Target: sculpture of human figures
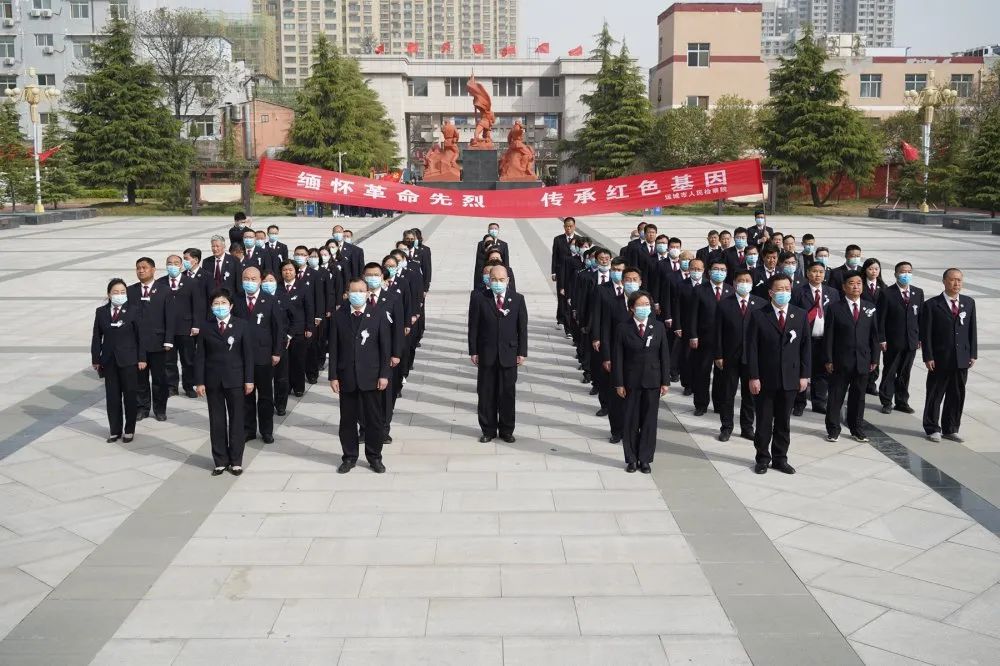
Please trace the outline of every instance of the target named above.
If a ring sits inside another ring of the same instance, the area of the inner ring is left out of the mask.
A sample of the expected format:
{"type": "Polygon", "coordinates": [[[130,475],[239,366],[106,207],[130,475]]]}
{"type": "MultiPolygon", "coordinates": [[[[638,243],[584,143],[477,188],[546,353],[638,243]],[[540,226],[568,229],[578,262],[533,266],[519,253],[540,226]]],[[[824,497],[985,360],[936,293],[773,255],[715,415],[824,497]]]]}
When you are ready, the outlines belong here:
{"type": "Polygon", "coordinates": [[[424,166],[423,180],[434,182],[455,182],[461,180],[461,171],[457,163],[459,134],[457,129],[453,123],[447,121],[442,128],[443,144],[435,143],[425,157],[424,166]]]}
{"type": "Polygon", "coordinates": [[[490,134],[495,118],[491,109],[492,105],[490,96],[483,85],[475,80],[472,74],[466,85],[467,90],[473,98],[473,103],[477,116],[477,122],[474,134],[468,147],[478,149],[492,149],[494,145],[490,134]]]}
{"type": "Polygon", "coordinates": [[[423,162],[423,180],[430,180],[440,175],[441,159],[441,153],[439,145],[435,143],[425,155],[423,162]]]}
{"type": "Polygon", "coordinates": [[[507,181],[516,180],[521,181],[537,179],[534,172],[535,155],[533,149],[524,142],[525,130],[520,121],[516,121],[509,133],[507,139],[507,149],[500,162],[500,180],[507,181]]]}

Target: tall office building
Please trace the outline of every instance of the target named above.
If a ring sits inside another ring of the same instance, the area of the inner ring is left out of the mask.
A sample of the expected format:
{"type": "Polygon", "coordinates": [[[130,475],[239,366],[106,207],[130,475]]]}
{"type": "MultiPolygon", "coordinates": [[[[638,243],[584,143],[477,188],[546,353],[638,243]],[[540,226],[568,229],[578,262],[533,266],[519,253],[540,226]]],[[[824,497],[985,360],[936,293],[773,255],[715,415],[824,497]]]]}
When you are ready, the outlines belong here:
{"type": "Polygon", "coordinates": [[[770,0],[763,3],[762,50],[764,55],[778,55],[786,53],[802,27],[812,25],[817,35],[855,33],[863,36],[865,45],[872,48],[893,47],[894,36],[895,0],[770,0]]]}
{"type": "Polygon", "coordinates": [[[386,55],[408,55],[408,44],[416,44],[416,58],[452,59],[471,57],[473,44],[482,44],[485,57],[496,57],[504,46],[517,44],[518,0],[254,0],[254,11],[266,14],[268,5],[277,6],[283,83],[290,86],[300,85],[309,76],[312,59],[312,47],[322,33],[343,52],[354,55],[371,54],[380,45],[386,55]],[[440,48],[447,42],[451,52],[442,53],[440,48]]]}

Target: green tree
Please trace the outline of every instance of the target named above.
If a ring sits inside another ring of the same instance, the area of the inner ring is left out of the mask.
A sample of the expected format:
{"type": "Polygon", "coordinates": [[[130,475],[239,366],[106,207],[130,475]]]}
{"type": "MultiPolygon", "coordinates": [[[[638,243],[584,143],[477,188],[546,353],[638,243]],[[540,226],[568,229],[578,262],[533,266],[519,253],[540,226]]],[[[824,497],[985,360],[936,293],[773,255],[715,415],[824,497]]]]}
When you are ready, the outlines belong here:
{"type": "Polygon", "coordinates": [[[981,117],[979,126],[973,139],[964,164],[961,181],[965,195],[963,200],[970,205],[989,210],[994,218],[1000,207],[1000,105],[981,117]]]}
{"type": "Polygon", "coordinates": [[[928,182],[928,199],[946,209],[959,203],[961,192],[961,179],[968,141],[968,131],[961,123],[962,113],[953,103],[936,110],[932,136],[932,146],[928,182]]]}
{"type": "Polygon", "coordinates": [[[899,112],[881,121],[878,127],[878,132],[887,164],[900,164],[900,168],[890,176],[891,190],[895,198],[903,201],[908,206],[922,199],[923,193],[923,166],[921,160],[905,161],[902,150],[902,141],[918,148],[921,140],[920,112],[908,110],[899,112]]]}
{"type": "Polygon", "coordinates": [[[57,209],[59,203],[78,196],[80,190],[78,182],[79,178],[78,169],[74,162],[72,148],[67,133],[59,124],[57,114],[52,112],[43,134],[43,144],[45,151],[59,147],[57,151],[49,156],[41,166],[42,190],[43,200],[57,209]]]}
{"type": "Polygon", "coordinates": [[[289,131],[287,146],[281,158],[288,161],[333,170],[338,169],[338,153],[343,152],[344,171],[367,176],[371,168],[394,167],[398,162],[397,145],[393,137],[394,128],[382,103],[363,78],[356,60],[341,55],[322,35],[315,44],[313,70],[297,97],[295,118],[289,131]]]}
{"type": "Polygon", "coordinates": [[[34,198],[33,166],[28,151],[26,142],[20,130],[18,113],[14,104],[0,104],[0,207],[9,203],[16,212],[17,202],[27,202],[34,198]]]}
{"type": "Polygon", "coordinates": [[[843,75],[840,70],[825,71],[826,52],[815,42],[812,29],[807,27],[803,36],[796,44],[793,58],[779,57],[780,65],[772,74],[772,96],[767,105],[769,112],[761,128],[763,147],[770,165],[783,170],[785,179],[805,179],[809,185],[814,206],[824,205],[845,176],[860,184],[870,183],[875,168],[881,159],[881,153],[872,128],[859,113],[844,104],[843,75]],[[828,194],[821,198],[819,187],[831,183],[828,194]]]}
{"type": "Polygon", "coordinates": [[[704,109],[697,107],[681,107],[668,110],[654,117],[643,154],[643,165],[645,169],[652,171],[670,170],[709,162],[709,117],[704,109]]]}
{"type": "Polygon", "coordinates": [[[708,127],[708,146],[712,161],[730,161],[740,159],[749,151],[757,147],[758,141],[755,109],[751,101],[735,95],[724,95],[718,98],[709,118],[708,127]]]}
{"type": "Polygon", "coordinates": [[[190,160],[191,148],[179,140],[179,124],[161,104],[161,91],[157,84],[155,71],[151,66],[137,61],[133,53],[132,35],[125,21],[113,17],[106,32],[106,38],[94,43],[88,71],[82,81],[85,85],[69,93],[70,118],[75,129],[71,143],[86,183],[96,186],[126,187],[128,203],[135,204],[138,187],[151,184],[161,186],[164,180],[178,177],[190,160]]]}

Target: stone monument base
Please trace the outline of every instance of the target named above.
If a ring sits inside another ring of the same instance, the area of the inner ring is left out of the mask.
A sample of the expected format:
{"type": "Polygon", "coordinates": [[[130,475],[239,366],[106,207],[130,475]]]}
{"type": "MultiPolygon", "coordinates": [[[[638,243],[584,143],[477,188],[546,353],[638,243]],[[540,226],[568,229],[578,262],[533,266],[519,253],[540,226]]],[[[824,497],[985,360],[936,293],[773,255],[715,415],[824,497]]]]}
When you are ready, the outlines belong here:
{"type": "Polygon", "coordinates": [[[462,168],[462,182],[473,182],[496,181],[498,177],[498,151],[494,149],[466,149],[462,150],[461,164],[462,168]]]}

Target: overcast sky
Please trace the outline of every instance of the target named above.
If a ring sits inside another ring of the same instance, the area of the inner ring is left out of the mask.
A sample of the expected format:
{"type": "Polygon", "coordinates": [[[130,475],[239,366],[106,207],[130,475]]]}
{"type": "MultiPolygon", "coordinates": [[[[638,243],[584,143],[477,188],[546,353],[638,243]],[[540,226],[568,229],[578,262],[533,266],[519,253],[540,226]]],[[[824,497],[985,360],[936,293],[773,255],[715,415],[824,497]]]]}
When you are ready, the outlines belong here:
{"type": "MultiPolygon", "coordinates": [[[[671,0],[619,0],[613,3],[606,0],[520,0],[520,42],[517,46],[523,57],[527,49],[528,38],[535,37],[551,43],[551,56],[565,55],[568,50],[578,45],[589,51],[593,44],[593,34],[599,31],[603,20],[607,20],[616,39],[624,38],[644,70],[656,64],[656,16],[671,4],[671,0]]],[[[945,55],[957,50],[1000,42],[1000,0],[896,0],[896,46],[911,46],[911,55],[945,55]]],[[[216,0],[210,8],[250,13],[250,0],[216,0]]],[[[204,3],[194,0],[140,0],[141,6],[146,9],[157,5],[172,6],[205,7],[204,3]]]]}

